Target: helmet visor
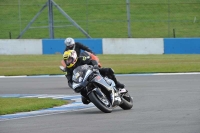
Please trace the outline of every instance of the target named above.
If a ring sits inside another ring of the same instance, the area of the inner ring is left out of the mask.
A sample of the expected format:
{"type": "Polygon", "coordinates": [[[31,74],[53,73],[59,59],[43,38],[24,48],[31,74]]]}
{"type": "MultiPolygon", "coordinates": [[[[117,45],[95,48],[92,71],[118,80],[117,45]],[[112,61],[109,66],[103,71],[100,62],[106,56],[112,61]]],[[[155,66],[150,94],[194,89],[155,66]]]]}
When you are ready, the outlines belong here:
{"type": "Polygon", "coordinates": [[[71,46],[67,46],[68,49],[72,50],[74,45],[69,45],[71,46]]]}
{"type": "Polygon", "coordinates": [[[74,58],[70,57],[66,60],[65,59],[66,65],[70,65],[73,61],[73,59],[74,58]]]}

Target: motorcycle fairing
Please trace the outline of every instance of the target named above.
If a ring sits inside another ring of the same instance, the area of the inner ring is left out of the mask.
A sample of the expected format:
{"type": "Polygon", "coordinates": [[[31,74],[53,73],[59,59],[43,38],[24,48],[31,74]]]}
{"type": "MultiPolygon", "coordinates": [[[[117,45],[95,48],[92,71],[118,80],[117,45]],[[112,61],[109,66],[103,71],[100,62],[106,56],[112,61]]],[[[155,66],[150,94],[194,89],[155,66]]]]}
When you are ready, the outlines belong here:
{"type": "Polygon", "coordinates": [[[101,75],[98,75],[92,79],[91,82],[98,83],[96,84],[103,86],[106,90],[107,88],[107,91],[111,93],[113,89],[110,85],[107,84],[107,83],[101,75]]]}

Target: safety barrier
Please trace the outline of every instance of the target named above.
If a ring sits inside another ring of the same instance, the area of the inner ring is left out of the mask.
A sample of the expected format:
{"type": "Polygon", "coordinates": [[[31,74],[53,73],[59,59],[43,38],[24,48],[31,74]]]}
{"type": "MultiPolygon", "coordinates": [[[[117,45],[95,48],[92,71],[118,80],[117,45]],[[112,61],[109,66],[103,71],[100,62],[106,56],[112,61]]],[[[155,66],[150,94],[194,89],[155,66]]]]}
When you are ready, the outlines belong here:
{"type": "Polygon", "coordinates": [[[177,39],[167,38],[169,39],[164,39],[164,54],[200,54],[200,38],[175,38],[177,39]]]}
{"type": "MultiPolygon", "coordinates": [[[[200,54],[200,38],[145,38],[105,38],[101,39],[95,38],[97,39],[75,39],[76,42],[78,42],[82,43],[90,48],[94,53],[99,54],[200,54]]],[[[65,48],[64,39],[0,39],[0,55],[8,55],[31,54],[55,54],[59,53],[61,54],[63,53],[65,48]]]]}

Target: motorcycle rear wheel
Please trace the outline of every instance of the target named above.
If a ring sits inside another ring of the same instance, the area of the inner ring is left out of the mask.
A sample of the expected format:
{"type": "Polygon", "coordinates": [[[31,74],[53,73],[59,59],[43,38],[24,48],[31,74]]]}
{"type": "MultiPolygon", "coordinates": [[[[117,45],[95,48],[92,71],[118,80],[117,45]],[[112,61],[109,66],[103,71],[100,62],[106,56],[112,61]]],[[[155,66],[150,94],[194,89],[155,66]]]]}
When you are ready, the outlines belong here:
{"type": "Polygon", "coordinates": [[[105,97],[104,96],[105,100],[107,100],[107,105],[104,103],[106,102],[104,102],[97,96],[98,94],[94,91],[92,91],[88,96],[91,102],[100,110],[105,113],[111,113],[112,111],[112,106],[108,99],[105,97]]]}
{"type": "Polygon", "coordinates": [[[120,105],[119,105],[122,109],[127,110],[131,109],[133,106],[133,100],[131,96],[130,96],[128,92],[124,94],[123,94],[121,98],[123,103],[120,105]]]}

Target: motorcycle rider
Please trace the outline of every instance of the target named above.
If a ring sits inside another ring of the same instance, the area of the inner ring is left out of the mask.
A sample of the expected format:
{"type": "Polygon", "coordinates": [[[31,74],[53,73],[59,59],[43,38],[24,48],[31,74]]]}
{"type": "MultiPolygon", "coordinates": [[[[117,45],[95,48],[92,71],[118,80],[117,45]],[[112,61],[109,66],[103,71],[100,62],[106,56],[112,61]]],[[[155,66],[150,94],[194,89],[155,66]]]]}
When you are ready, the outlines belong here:
{"type": "MultiPolygon", "coordinates": [[[[84,56],[78,57],[75,50],[67,50],[69,51],[65,51],[63,55],[63,58],[66,65],[67,69],[65,69],[66,71],[66,75],[65,75],[68,80],[68,84],[71,89],[72,87],[72,80],[73,70],[77,67],[81,65],[87,64],[89,65],[93,65],[97,70],[98,68],[100,73],[104,78],[106,76],[111,79],[115,82],[116,87],[119,91],[123,89],[123,92],[126,91],[124,88],[125,87],[123,83],[122,85],[119,81],[118,82],[114,74],[114,71],[110,68],[100,68],[98,67],[98,63],[97,62],[92,60],[89,58],[84,56]]],[[[89,101],[83,96],[86,96],[86,94],[82,94],[81,92],[82,98],[82,102],[85,104],[89,104],[89,101]]]]}
{"type": "Polygon", "coordinates": [[[88,47],[84,45],[79,42],[75,42],[73,38],[69,37],[67,38],[66,38],[64,42],[66,46],[65,51],[70,50],[75,50],[77,54],[78,58],[80,56],[81,50],[84,50],[91,53],[95,55],[93,51],[88,47]]]}
{"type": "MultiPolygon", "coordinates": [[[[81,50],[83,50],[90,53],[87,53],[88,54],[86,55],[86,53],[81,53],[84,54],[81,56],[87,56],[89,55],[91,58],[92,59],[97,61],[100,68],[101,66],[101,62],[100,64],[99,59],[90,48],[78,42],[75,42],[73,38],[69,37],[65,39],[64,44],[65,42],[66,47],[64,52],[68,50],[75,50],[77,54],[78,58],[80,56],[81,50]]],[[[65,64],[63,60],[62,59],[61,64],[65,64]]]]}

